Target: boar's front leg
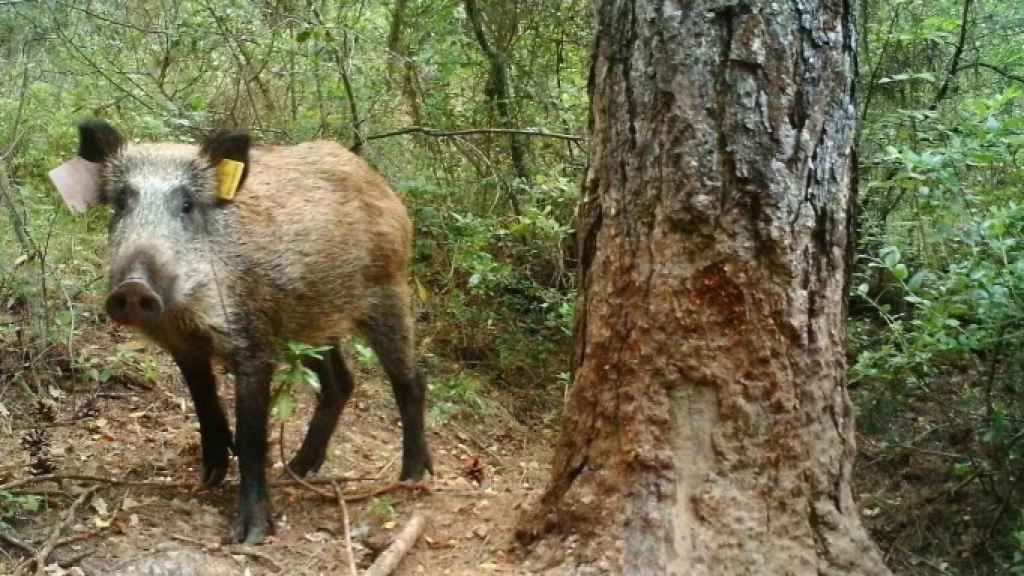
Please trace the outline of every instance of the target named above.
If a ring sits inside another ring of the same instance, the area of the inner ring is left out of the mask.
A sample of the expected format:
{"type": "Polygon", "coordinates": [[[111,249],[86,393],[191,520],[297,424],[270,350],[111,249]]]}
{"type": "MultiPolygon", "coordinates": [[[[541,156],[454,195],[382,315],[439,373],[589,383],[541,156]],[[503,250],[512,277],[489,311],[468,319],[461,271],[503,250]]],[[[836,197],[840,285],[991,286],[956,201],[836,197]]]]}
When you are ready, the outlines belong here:
{"type": "Polygon", "coordinates": [[[212,369],[210,355],[199,351],[189,351],[173,355],[192,396],[200,426],[202,453],[202,469],[201,482],[204,487],[218,486],[224,479],[228,468],[228,449],[233,448],[231,432],[217,393],[217,384],[212,369]]]}
{"type": "Polygon", "coordinates": [[[233,542],[252,544],[261,542],[267,534],[274,533],[269,507],[265,467],[267,455],[267,427],[272,371],[271,354],[264,349],[247,351],[236,358],[236,452],[238,456],[241,481],[239,496],[239,511],[231,535],[233,542]]]}

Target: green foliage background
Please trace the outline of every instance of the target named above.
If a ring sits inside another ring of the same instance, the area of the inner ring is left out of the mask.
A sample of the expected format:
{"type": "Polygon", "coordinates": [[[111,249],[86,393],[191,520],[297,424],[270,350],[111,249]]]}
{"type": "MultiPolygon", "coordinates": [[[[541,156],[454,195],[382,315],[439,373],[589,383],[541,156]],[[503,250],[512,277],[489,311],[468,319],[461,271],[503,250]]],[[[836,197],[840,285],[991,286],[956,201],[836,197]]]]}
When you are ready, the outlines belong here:
{"type": "MultiPolygon", "coordinates": [[[[374,138],[415,125],[443,131],[504,127],[586,136],[591,7],[585,0],[480,1],[481,29],[493,53],[483,50],[462,2],[450,0],[373,0],[333,2],[150,1],[146,2],[0,1],[0,186],[5,228],[0,238],[0,391],[14,386],[31,393],[74,380],[90,380],[142,362],[121,357],[104,369],[75,352],[76,335],[100,322],[106,214],[101,209],[73,219],[44,179],[47,171],[74,153],[76,120],[104,116],[136,138],[188,141],[216,127],[246,127],[268,145],[328,137],[354,146],[386,175],[411,206],[418,229],[412,281],[419,300],[421,343],[437,378],[438,418],[485,409],[478,396],[481,383],[528,397],[551,398],[565,386],[575,294],[573,222],[587,151],[587,141],[491,134],[440,137],[414,133],[374,138]],[[498,105],[494,53],[507,76],[508,114],[498,105]],[[513,163],[514,142],[526,149],[525,175],[513,163]]],[[[1003,0],[857,0],[860,56],[858,246],[850,297],[850,387],[858,408],[861,451],[857,484],[870,526],[897,573],[1024,573],[1021,476],[1024,471],[1024,403],[1022,396],[1024,265],[1024,117],[1024,3],[1003,0]]]]}

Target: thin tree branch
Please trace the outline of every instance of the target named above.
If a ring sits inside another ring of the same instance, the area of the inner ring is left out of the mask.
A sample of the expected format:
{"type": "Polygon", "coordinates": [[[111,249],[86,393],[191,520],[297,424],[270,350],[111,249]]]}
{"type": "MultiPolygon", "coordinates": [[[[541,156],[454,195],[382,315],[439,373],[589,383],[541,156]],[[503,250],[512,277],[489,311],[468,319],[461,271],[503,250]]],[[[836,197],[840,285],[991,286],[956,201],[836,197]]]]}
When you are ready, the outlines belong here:
{"type": "Polygon", "coordinates": [[[1024,83],[1024,76],[1015,74],[997,66],[982,62],[973,62],[975,63],[966,64],[958,68],[958,71],[972,69],[983,68],[992,71],[1005,78],[1014,81],[1024,83]]]}
{"type": "Polygon", "coordinates": [[[101,21],[117,26],[133,30],[147,34],[158,34],[165,35],[169,34],[168,30],[144,28],[137,26],[131,23],[115,20],[91,11],[76,4],[58,1],[58,4],[79,12],[101,21]]]}
{"type": "MultiPolygon", "coordinates": [[[[867,117],[877,84],[878,77],[882,69],[882,65],[890,47],[894,34],[894,30],[899,18],[899,5],[893,6],[893,13],[886,36],[886,39],[880,51],[867,83],[866,92],[860,118],[860,124],[862,126],[867,117]]],[[[858,139],[862,131],[858,131],[858,139]]]]}
{"type": "Polygon", "coordinates": [[[0,160],[0,198],[7,209],[14,234],[21,248],[23,253],[32,258],[36,257],[37,251],[35,245],[21,216],[14,201],[13,194],[13,187],[6,171],[6,165],[0,160]]]}
{"type": "Polygon", "coordinates": [[[554,138],[578,142],[585,141],[588,137],[576,135],[556,133],[533,129],[489,128],[478,128],[448,131],[428,127],[412,126],[397,130],[365,137],[366,141],[386,138],[394,136],[416,133],[434,137],[456,137],[470,135],[493,134],[513,134],[527,136],[554,138]]]}
{"type": "Polygon", "coordinates": [[[944,81],[928,110],[935,110],[941,102],[946,96],[954,78],[958,72],[960,60],[966,41],[969,17],[971,5],[973,0],[964,0],[961,19],[959,38],[955,48],[948,72],[944,81]]]}
{"type": "MultiPolygon", "coordinates": [[[[487,91],[496,109],[503,128],[512,129],[515,125],[510,104],[511,97],[507,72],[507,61],[505,53],[499,46],[489,43],[483,27],[482,16],[476,0],[464,0],[464,7],[474,35],[478,42],[483,53],[489,64],[489,86],[487,91]]],[[[517,177],[525,181],[530,179],[526,163],[527,151],[525,142],[514,132],[509,132],[509,150],[517,177]]],[[[513,210],[518,214],[518,203],[515,194],[510,194],[513,210]]]]}
{"type": "Polygon", "coordinates": [[[80,49],[77,44],[70,39],[59,26],[55,28],[58,34],[67,46],[70,46],[72,50],[79,58],[90,66],[110,84],[125,95],[139,104],[149,111],[155,113],[158,111],[151,105],[138,97],[131,91],[126,89],[118,83],[80,49]]]}

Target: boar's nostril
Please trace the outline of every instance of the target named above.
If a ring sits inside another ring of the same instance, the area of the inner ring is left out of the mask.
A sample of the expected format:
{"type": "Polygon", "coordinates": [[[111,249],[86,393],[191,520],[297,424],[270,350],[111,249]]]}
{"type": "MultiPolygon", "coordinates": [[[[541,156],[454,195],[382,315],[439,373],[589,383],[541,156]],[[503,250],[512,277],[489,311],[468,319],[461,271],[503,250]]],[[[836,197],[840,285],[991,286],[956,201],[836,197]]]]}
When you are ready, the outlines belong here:
{"type": "Polygon", "coordinates": [[[163,311],[163,303],[159,296],[144,282],[136,280],[129,280],[118,286],[108,297],[106,303],[106,310],[111,319],[119,323],[138,326],[144,326],[151,325],[158,321],[163,311]]]}
{"type": "Polygon", "coordinates": [[[143,311],[149,313],[159,313],[162,308],[156,298],[149,296],[144,296],[140,298],[139,303],[140,306],[143,311]]]}
{"type": "MultiPolygon", "coordinates": [[[[106,306],[109,313],[123,313],[127,307],[128,303],[127,297],[124,294],[116,293],[111,295],[107,300],[106,306]]],[[[114,314],[109,315],[114,316],[114,314]]]]}

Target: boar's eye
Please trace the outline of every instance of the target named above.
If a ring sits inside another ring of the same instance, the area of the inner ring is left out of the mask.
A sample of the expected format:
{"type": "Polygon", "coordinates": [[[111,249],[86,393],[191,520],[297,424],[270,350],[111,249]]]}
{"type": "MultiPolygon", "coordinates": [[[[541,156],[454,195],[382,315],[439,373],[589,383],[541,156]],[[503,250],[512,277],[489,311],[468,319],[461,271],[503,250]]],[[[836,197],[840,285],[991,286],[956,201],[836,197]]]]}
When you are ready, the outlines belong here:
{"type": "Polygon", "coordinates": [[[181,210],[183,214],[189,214],[193,211],[194,207],[194,203],[192,199],[186,196],[183,202],[181,210]]]}

